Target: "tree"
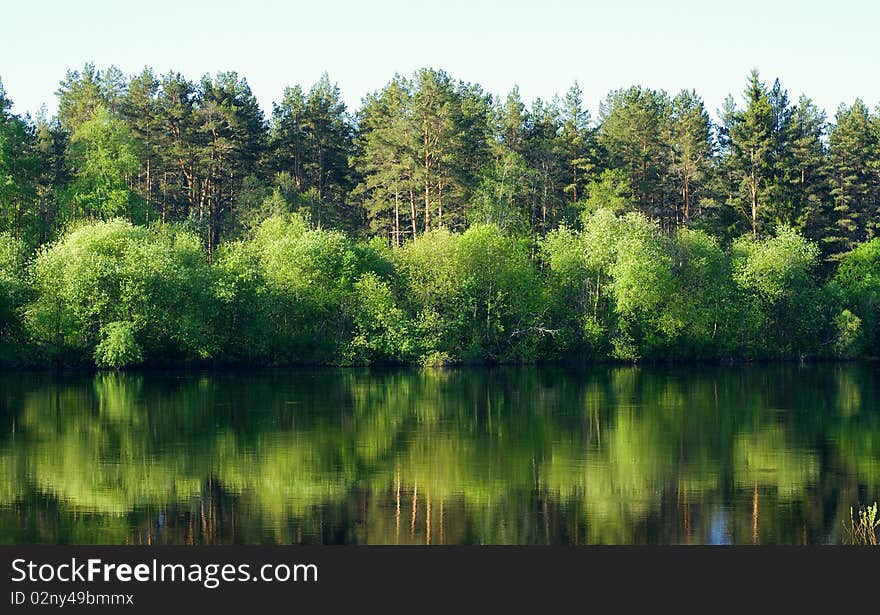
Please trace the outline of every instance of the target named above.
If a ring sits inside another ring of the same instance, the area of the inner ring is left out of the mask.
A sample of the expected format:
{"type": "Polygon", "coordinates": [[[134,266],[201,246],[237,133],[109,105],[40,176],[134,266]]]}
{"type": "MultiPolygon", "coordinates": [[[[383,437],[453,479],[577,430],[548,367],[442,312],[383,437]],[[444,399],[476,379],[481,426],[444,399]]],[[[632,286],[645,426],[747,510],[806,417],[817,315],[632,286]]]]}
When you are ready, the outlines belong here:
{"type": "MultiPolygon", "coordinates": [[[[153,209],[157,194],[157,170],[161,167],[159,146],[163,139],[161,132],[158,97],[160,82],[151,69],[145,68],[141,73],[133,77],[125,90],[127,96],[120,102],[121,112],[133,134],[142,143],[140,168],[138,173],[141,186],[140,192],[147,207],[147,215],[153,209]]],[[[162,209],[163,214],[167,213],[165,208],[162,209]]]]}
{"type": "Polygon", "coordinates": [[[178,73],[170,72],[161,78],[157,104],[158,162],[162,169],[157,168],[161,217],[162,221],[196,220],[198,214],[198,194],[197,155],[199,140],[197,125],[198,111],[195,85],[178,73]]]}
{"type": "Polygon", "coordinates": [[[200,240],[194,235],[164,226],[144,228],[117,219],[79,227],[57,242],[46,247],[38,254],[33,266],[34,297],[25,307],[27,330],[48,354],[64,362],[76,364],[93,361],[102,366],[117,368],[147,360],[205,358],[213,352],[209,320],[211,275],[200,240]]]}
{"type": "Polygon", "coordinates": [[[880,238],[874,238],[858,246],[850,252],[843,255],[840,260],[840,264],[832,281],[840,290],[843,309],[855,315],[861,324],[857,332],[858,340],[853,344],[858,351],[865,351],[875,357],[880,349],[880,238]]]}
{"type": "Polygon", "coordinates": [[[802,95],[792,113],[790,121],[790,138],[788,146],[793,172],[788,179],[793,190],[794,208],[793,214],[787,222],[814,240],[820,239],[829,199],[828,172],[828,155],[825,138],[827,131],[827,125],[824,111],[820,110],[810,99],[802,95]]]}
{"type": "Polygon", "coordinates": [[[463,223],[466,218],[465,205],[476,182],[477,172],[485,161],[488,154],[487,142],[489,107],[489,100],[477,87],[455,82],[443,71],[424,69],[417,72],[413,80],[410,118],[416,135],[415,158],[417,162],[416,177],[423,189],[424,230],[441,227],[445,224],[453,227],[463,223]]]}
{"type": "Polygon", "coordinates": [[[130,219],[143,220],[144,216],[135,193],[129,189],[129,179],[138,171],[140,144],[135,140],[127,126],[120,120],[112,116],[102,107],[98,107],[93,113],[91,118],[78,126],[71,137],[68,161],[74,178],[67,190],[67,198],[70,208],[70,218],[74,220],[85,217],[96,217],[106,219],[118,216],[125,216],[130,219]]]}
{"type": "Polygon", "coordinates": [[[4,362],[20,362],[26,355],[24,342],[21,330],[20,311],[27,297],[26,279],[24,261],[24,247],[21,241],[6,232],[0,234],[0,359],[4,362]]]}
{"type": "Polygon", "coordinates": [[[557,151],[560,128],[560,113],[557,99],[550,103],[537,98],[532,104],[528,114],[526,152],[525,156],[528,164],[533,170],[533,184],[530,200],[530,226],[533,235],[543,234],[554,227],[561,217],[564,200],[561,188],[565,181],[564,177],[560,170],[560,158],[557,151]]]}
{"type": "Polygon", "coordinates": [[[670,162],[669,135],[670,102],[666,93],[634,86],[628,89],[612,91],[600,106],[599,141],[607,151],[610,166],[624,169],[628,176],[633,200],[637,202],[640,210],[651,219],[659,219],[664,226],[675,227],[674,204],[667,189],[670,162]]]}
{"type": "Polygon", "coordinates": [[[62,208],[65,188],[70,180],[70,170],[66,160],[66,156],[69,137],[60,124],[57,118],[49,119],[44,106],[37,115],[34,130],[34,152],[39,161],[39,167],[36,179],[36,190],[33,216],[35,220],[34,244],[41,245],[53,238],[56,230],[64,220],[62,208]]]}
{"type": "Polygon", "coordinates": [[[529,169],[524,157],[512,151],[504,151],[498,160],[485,168],[481,174],[481,182],[472,195],[469,205],[468,222],[473,223],[481,223],[494,224],[504,232],[516,235],[527,235],[530,229],[529,212],[529,189],[534,181],[534,171],[529,169]]]}
{"type": "Polygon", "coordinates": [[[760,80],[757,70],[751,70],[745,94],[746,105],[745,109],[735,111],[730,120],[729,134],[731,150],[732,177],[740,189],[734,196],[734,204],[738,211],[745,213],[753,236],[757,237],[759,218],[763,214],[773,173],[773,156],[775,144],[774,128],[777,119],[768,93],[765,86],[760,80]]]}
{"type": "Polygon", "coordinates": [[[82,124],[90,120],[99,108],[115,111],[124,85],[120,83],[121,75],[113,66],[108,72],[109,78],[92,63],[86,63],[81,72],[76,70],[68,70],[56,93],[58,100],[58,116],[62,127],[71,134],[82,124]]]}
{"type": "Polygon", "coordinates": [[[414,223],[419,214],[414,210],[418,199],[423,232],[442,226],[459,227],[467,220],[466,206],[479,182],[480,173],[489,159],[489,130],[490,100],[478,87],[455,81],[443,71],[424,69],[417,72],[411,81],[395,78],[381,93],[368,97],[359,119],[360,123],[357,140],[359,151],[357,159],[362,178],[354,196],[366,197],[374,225],[378,220],[377,213],[388,217],[394,211],[394,222],[382,222],[399,236],[401,225],[399,221],[402,198],[410,197],[410,220],[414,223]]]}
{"type": "Polygon", "coordinates": [[[561,125],[559,135],[559,151],[563,159],[563,163],[568,171],[568,180],[563,187],[563,192],[570,194],[572,203],[577,203],[583,195],[583,188],[590,179],[596,164],[596,155],[590,115],[582,106],[582,92],[576,81],[566,94],[562,102],[561,113],[561,125]]]}
{"type": "Polygon", "coordinates": [[[358,133],[355,140],[356,154],[354,163],[361,180],[353,192],[353,196],[362,198],[370,220],[371,230],[388,236],[391,244],[401,246],[403,236],[409,233],[413,239],[418,235],[419,227],[416,202],[418,187],[415,176],[415,166],[416,132],[409,115],[412,111],[410,84],[402,77],[396,77],[382,90],[366,97],[358,116],[358,133]]]}
{"type": "Polygon", "coordinates": [[[306,96],[299,86],[286,89],[282,103],[274,107],[270,130],[270,149],[273,153],[274,171],[290,173],[300,194],[313,193],[319,206],[312,214],[312,219],[317,225],[339,223],[345,220],[344,207],[346,198],[353,185],[349,161],[353,148],[353,127],[337,86],[331,83],[326,72],[306,96]]]}
{"type": "Polygon", "coordinates": [[[200,142],[197,152],[200,169],[197,209],[199,222],[205,226],[207,244],[211,250],[219,243],[221,232],[235,226],[235,215],[232,209],[245,177],[253,172],[260,158],[264,144],[264,119],[258,104],[246,81],[233,72],[220,72],[213,78],[206,76],[202,79],[198,93],[198,131],[200,142]]]}
{"type": "Polygon", "coordinates": [[[704,183],[711,168],[712,145],[710,120],[702,101],[695,91],[682,90],[672,101],[671,120],[671,140],[672,158],[670,167],[680,188],[681,208],[676,207],[676,222],[680,213],[684,226],[688,226],[699,189],[704,183]]]}
{"type": "Polygon", "coordinates": [[[443,189],[451,183],[452,179],[449,167],[446,163],[460,145],[455,124],[454,109],[456,94],[451,78],[445,72],[432,70],[423,70],[415,75],[412,102],[412,120],[418,136],[416,155],[418,163],[418,175],[423,187],[423,204],[425,232],[434,227],[443,227],[443,189]],[[432,222],[432,217],[437,217],[437,223],[432,222]]]}
{"type": "Polygon", "coordinates": [[[509,150],[521,154],[525,152],[528,135],[528,115],[520,95],[518,86],[514,86],[507,96],[503,105],[497,109],[497,123],[500,143],[509,150]]]}
{"type": "Polygon", "coordinates": [[[869,111],[862,101],[857,99],[852,106],[840,105],[828,138],[832,178],[831,194],[834,201],[834,214],[827,241],[837,253],[848,251],[857,243],[873,237],[877,207],[876,168],[875,164],[878,154],[878,136],[872,129],[869,111]]]}
{"type": "Polygon", "coordinates": [[[35,147],[34,128],[26,121],[10,112],[11,102],[6,96],[2,83],[0,83],[0,232],[9,230],[16,239],[33,239],[32,231],[36,221],[32,218],[34,213],[32,206],[36,198],[37,181],[42,161],[35,147]]]}
{"type": "Polygon", "coordinates": [[[760,240],[745,236],[735,242],[732,249],[733,263],[733,278],[739,290],[744,311],[739,329],[742,351],[751,356],[799,356],[816,351],[823,334],[825,302],[815,278],[819,252],[818,247],[790,228],[779,227],[774,237],[760,240]]]}
{"type": "Polygon", "coordinates": [[[425,234],[401,249],[396,256],[405,291],[422,362],[433,363],[529,358],[535,343],[543,331],[536,312],[537,288],[535,273],[529,258],[527,243],[504,234],[494,225],[475,224],[459,236],[443,228],[425,234]]]}

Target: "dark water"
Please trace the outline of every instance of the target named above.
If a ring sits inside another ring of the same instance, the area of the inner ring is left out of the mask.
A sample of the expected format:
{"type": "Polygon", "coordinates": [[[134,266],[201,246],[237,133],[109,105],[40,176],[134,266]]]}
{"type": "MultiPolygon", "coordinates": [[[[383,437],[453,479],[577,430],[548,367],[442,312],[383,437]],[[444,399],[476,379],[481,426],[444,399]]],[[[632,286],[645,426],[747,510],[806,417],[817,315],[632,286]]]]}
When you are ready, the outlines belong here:
{"type": "Polygon", "coordinates": [[[434,371],[301,370],[297,371],[67,375],[0,374],[0,542],[7,543],[468,543],[841,543],[851,508],[880,499],[880,367],[870,364],[698,368],[607,367],[579,370],[540,367],[434,371]]]}

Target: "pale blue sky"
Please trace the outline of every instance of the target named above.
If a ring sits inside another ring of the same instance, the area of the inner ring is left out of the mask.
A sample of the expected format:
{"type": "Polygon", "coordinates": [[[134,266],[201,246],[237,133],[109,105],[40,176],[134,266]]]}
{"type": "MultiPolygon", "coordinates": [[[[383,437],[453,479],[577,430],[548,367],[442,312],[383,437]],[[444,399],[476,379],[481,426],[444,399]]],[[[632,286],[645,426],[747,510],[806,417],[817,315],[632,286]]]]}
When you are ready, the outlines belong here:
{"type": "Polygon", "coordinates": [[[339,84],[348,106],[356,108],[364,95],[381,87],[397,72],[407,74],[422,66],[442,67],[459,79],[480,83],[489,93],[504,94],[517,82],[526,101],[561,94],[577,79],[584,91],[585,104],[594,113],[608,90],[636,83],[673,92],[695,87],[713,114],[729,92],[739,98],[748,71],[756,66],[768,83],[778,75],[794,101],[804,91],[832,116],[838,104],[860,97],[872,107],[880,100],[880,4],[871,1],[781,2],[770,0],[652,2],[637,0],[615,0],[599,3],[553,0],[491,2],[479,0],[436,0],[428,4],[393,0],[369,2],[315,1],[304,3],[266,0],[197,2],[181,1],[5,2],[0,10],[0,77],[18,113],[34,112],[45,102],[52,113],[56,108],[54,92],[65,71],[92,60],[101,68],[113,63],[129,75],[148,65],[161,74],[172,68],[195,80],[208,71],[233,70],[245,76],[267,115],[287,84],[301,83],[308,88],[325,70],[339,84]]]}

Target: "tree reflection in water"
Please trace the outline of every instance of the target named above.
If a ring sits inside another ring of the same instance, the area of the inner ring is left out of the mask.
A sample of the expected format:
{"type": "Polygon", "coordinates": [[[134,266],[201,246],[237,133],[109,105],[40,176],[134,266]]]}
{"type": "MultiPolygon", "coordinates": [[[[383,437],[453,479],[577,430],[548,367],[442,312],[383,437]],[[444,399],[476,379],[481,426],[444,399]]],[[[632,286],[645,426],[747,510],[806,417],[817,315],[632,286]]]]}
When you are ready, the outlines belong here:
{"type": "Polygon", "coordinates": [[[154,372],[97,375],[7,374],[0,378],[0,540],[7,543],[374,543],[379,544],[540,543],[790,543],[838,541],[850,506],[877,499],[880,489],[880,416],[875,365],[768,365],[741,367],[599,367],[586,369],[543,367],[443,370],[292,370],[171,374],[154,372]]]}

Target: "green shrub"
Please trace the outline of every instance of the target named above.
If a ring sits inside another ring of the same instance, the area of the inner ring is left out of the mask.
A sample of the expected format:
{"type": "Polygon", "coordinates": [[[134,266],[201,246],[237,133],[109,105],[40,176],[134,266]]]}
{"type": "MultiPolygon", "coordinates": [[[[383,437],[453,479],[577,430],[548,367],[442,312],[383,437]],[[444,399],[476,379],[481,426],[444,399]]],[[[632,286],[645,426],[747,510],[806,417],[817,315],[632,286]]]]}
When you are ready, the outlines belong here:
{"type": "Polygon", "coordinates": [[[96,347],[94,354],[95,364],[99,367],[116,369],[139,364],[143,359],[142,350],[135,336],[133,322],[110,322],[102,328],[100,334],[101,340],[96,347]]]}
{"type": "Polygon", "coordinates": [[[128,323],[145,360],[208,358],[215,352],[210,319],[214,307],[211,301],[212,276],[205,253],[198,238],[187,232],[169,226],[135,227],[121,219],[80,226],[39,252],[30,271],[35,295],[26,307],[26,324],[30,335],[52,355],[64,361],[81,362],[94,359],[97,345],[108,341],[103,331],[111,323],[128,323]]]}

